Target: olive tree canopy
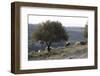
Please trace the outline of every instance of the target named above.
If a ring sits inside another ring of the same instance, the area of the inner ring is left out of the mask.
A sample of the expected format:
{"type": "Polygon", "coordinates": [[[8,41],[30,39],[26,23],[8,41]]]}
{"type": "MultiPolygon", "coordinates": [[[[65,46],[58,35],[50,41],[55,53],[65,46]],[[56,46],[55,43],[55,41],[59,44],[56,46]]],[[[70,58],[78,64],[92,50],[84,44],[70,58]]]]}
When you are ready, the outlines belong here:
{"type": "Polygon", "coordinates": [[[37,30],[36,28],[36,31],[32,33],[32,38],[38,41],[39,40],[40,40],[46,43],[46,44],[48,48],[48,52],[50,52],[50,47],[53,42],[58,42],[62,40],[68,40],[68,36],[65,30],[64,29],[64,28],[60,22],[56,21],[49,21],[48,19],[48,21],[40,23],[37,25],[39,26],[37,30]]]}

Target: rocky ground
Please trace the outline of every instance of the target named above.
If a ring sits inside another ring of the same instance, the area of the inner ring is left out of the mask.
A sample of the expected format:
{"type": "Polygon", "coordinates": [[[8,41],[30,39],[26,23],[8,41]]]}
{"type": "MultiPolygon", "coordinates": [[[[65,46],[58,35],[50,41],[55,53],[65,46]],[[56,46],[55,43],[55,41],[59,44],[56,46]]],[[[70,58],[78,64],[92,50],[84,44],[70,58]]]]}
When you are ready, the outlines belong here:
{"type": "Polygon", "coordinates": [[[29,52],[28,59],[31,60],[47,60],[60,59],[78,59],[87,58],[88,56],[88,50],[86,49],[88,49],[87,45],[72,45],[74,46],[70,46],[62,48],[56,48],[52,49],[50,53],[49,54],[47,50],[43,50],[39,52],[34,52],[33,50],[30,54],[29,52]]]}

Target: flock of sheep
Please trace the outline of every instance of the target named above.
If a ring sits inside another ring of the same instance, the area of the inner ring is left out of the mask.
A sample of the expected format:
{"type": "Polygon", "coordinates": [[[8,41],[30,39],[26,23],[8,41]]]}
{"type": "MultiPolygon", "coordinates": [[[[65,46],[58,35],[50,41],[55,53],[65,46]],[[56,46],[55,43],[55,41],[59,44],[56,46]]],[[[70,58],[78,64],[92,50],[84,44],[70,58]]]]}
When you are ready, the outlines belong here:
{"type": "MultiPolygon", "coordinates": [[[[73,44],[75,45],[86,45],[87,43],[87,41],[78,41],[73,44]]],[[[65,42],[65,46],[63,47],[67,47],[71,45],[71,43],[72,42],[69,41],[65,42]]],[[[52,47],[50,47],[50,49],[55,49],[52,47]]],[[[38,52],[41,52],[41,50],[38,50],[38,52]]],[[[45,49],[47,49],[46,47],[45,49]]]]}
{"type": "MultiPolygon", "coordinates": [[[[87,43],[87,41],[79,41],[75,42],[75,45],[86,45],[87,43]]],[[[68,46],[71,45],[71,42],[66,42],[65,45],[66,48],[68,46]]]]}

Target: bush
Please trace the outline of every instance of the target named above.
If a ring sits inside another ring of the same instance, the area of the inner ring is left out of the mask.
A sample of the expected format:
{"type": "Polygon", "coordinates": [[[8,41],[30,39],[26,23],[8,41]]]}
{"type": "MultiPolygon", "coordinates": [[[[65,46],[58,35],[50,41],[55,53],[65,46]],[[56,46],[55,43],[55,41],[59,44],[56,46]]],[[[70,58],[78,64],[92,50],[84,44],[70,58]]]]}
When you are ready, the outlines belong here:
{"type": "Polygon", "coordinates": [[[86,45],[88,43],[86,41],[82,41],[81,40],[80,45],[86,45]]]}

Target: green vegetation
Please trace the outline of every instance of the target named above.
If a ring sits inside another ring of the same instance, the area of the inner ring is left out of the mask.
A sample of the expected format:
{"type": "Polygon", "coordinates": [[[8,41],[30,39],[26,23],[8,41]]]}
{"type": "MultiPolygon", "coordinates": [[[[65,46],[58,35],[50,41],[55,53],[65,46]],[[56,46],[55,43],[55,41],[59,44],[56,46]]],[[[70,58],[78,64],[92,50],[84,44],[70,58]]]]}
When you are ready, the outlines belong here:
{"type": "Polygon", "coordinates": [[[33,31],[32,37],[33,39],[39,41],[40,40],[46,43],[48,51],[49,53],[51,49],[50,47],[53,42],[57,42],[62,40],[66,40],[67,41],[68,40],[68,36],[61,23],[57,21],[49,21],[48,19],[48,21],[40,23],[39,25],[38,23],[39,27],[34,33],[33,31]]]}
{"type": "Polygon", "coordinates": [[[88,36],[88,25],[86,23],[84,31],[84,36],[87,40],[88,36]]]}

